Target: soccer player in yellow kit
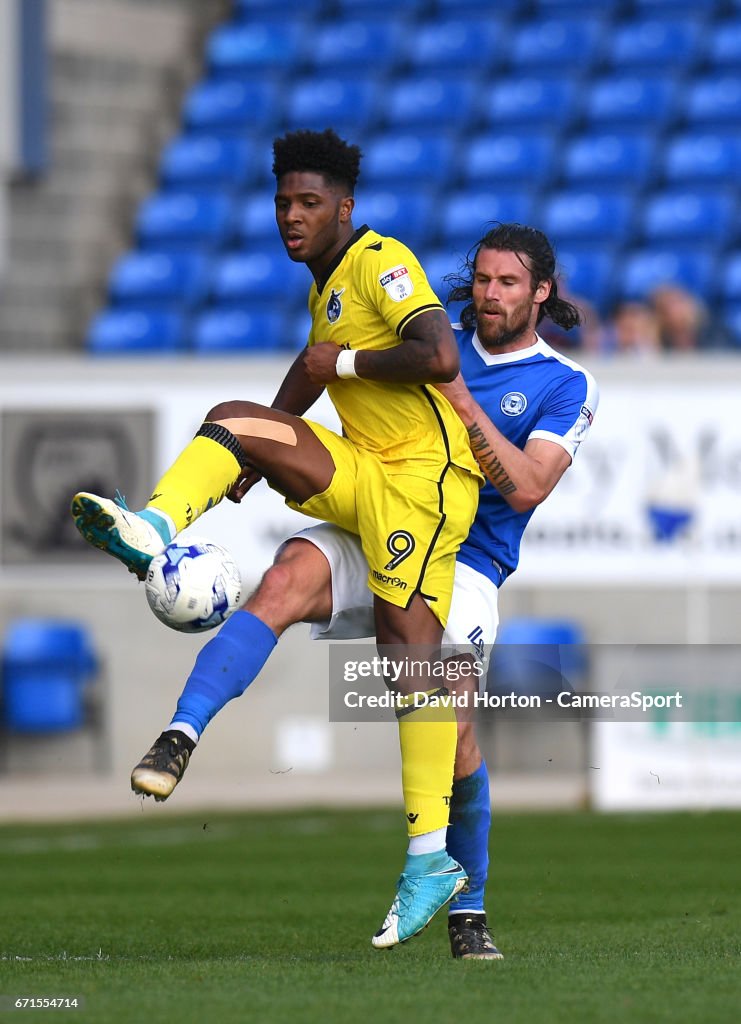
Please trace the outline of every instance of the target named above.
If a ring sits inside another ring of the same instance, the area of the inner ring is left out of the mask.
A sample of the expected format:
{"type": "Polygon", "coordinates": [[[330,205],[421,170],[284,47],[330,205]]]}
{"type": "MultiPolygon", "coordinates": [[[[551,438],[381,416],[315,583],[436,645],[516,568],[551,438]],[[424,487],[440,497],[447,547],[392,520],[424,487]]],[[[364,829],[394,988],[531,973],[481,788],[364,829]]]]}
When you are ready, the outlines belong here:
{"type": "MultiPolygon", "coordinates": [[[[471,453],[466,431],[451,405],[431,383],[453,381],[460,367],[457,345],[447,317],[414,255],[401,242],[352,225],[353,196],[361,152],[328,129],[324,132],[298,131],[275,140],[276,220],[290,259],[307,264],[314,278],[309,298],[312,326],[308,344],[290,368],[270,409],[248,401],[224,402],[210,410],[196,436],[156,486],[146,509],[134,514],[117,502],[83,492],[72,499],[74,521],[85,539],[113,555],[141,578],[151,561],[178,532],[227,495],[241,496],[256,472],[263,475],[292,507],[358,534],[369,566],[368,585],[373,594],[377,642],[383,651],[391,644],[399,661],[413,644],[415,658],[438,651],[450,604],[456,553],[474,518],[482,476],[471,453]],[[301,417],[326,387],[340,417],[343,436],[301,417]]],[[[405,810],[410,844],[395,900],[372,944],[384,948],[415,935],[466,883],[465,871],[444,851],[456,742],[455,711],[450,707],[415,709],[414,692],[438,693],[430,681],[403,677],[394,684],[404,699],[398,712],[405,810]]],[[[192,723],[197,734],[224,703],[242,692],[241,669],[251,650],[277,642],[271,630],[247,611],[240,609],[202,650],[186,687],[193,694],[192,723]]],[[[174,746],[161,736],[144,760],[134,788],[163,798],[170,794],[148,787],[146,764],[177,761],[183,771],[190,752],[186,735],[174,746]]]]}

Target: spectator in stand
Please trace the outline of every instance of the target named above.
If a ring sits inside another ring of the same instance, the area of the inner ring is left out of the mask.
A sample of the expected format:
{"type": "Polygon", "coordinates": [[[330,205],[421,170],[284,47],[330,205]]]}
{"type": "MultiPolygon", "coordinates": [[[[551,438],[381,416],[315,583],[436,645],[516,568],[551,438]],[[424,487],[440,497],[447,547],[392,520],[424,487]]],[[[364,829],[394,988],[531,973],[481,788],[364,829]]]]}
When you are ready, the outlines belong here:
{"type": "Polygon", "coordinates": [[[651,293],[650,303],[657,317],[661,347],[663,351],[676,352],[690,352],[698,350],[723,348],[728,346],[729,340],[722,327],[712,321],[707,308],[699,298],[680,286],[673,284],[667,284],[657,288],[651,293]]]}
{"type": "Polygon", "coordinates": [[[614,307],[609,321],[602,332],[600,340],[600,350],[609,354],[624,354],[634,357],[650,357],[659,353],[661,348],[658,317],[653,308],[641,301],[622,301],[614,307]]]}

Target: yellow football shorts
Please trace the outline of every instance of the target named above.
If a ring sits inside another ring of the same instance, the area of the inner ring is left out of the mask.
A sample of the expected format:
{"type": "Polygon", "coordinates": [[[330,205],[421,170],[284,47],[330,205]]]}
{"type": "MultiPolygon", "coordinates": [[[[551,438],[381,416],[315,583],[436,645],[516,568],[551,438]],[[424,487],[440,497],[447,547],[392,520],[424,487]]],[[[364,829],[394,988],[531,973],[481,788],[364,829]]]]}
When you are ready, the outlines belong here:
{"type": "Polygon", "coordinates": [[[329,487],[302,504],[286,499],[288,506],[314,518],[329,521],[359,536],[369,566],[368,585],[372,592],[395,606],[407,608],[416,593],[420,593],[444,628],[451,603],[456,555],[471,526],[478,504],[479,481],[465,470],[450,465],[438,481],[404,473],[404,466],[390,467],[371,454],[355,447],[349,440],[318,424],[304,420],[330,453],[336,469],[329,487]]]}

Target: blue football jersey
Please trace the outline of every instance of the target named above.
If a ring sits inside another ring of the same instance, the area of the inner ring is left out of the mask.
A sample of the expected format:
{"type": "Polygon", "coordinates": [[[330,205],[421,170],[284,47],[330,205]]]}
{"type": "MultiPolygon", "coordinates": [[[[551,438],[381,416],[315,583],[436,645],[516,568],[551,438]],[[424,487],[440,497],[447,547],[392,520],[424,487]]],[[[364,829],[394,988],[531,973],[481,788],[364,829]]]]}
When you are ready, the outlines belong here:
{"type": "MultiPolygon", "coordinates": [[[[533,346],[513,352],[492,354],[482,346],[473,330],[464,330],[457,326],[456,331],[461,357],[461,372],[469,390],[500,432],[522,450],[530,438],[540,438],[559,444],[573,457],[587,434],[598,405],[598,390],[595,380],[584,368],[554,349],[539,337],[533,346]]],[[[516,512],[488,481],[481,490],[478,509],[472,528],[458,555],[459,560],[486,576],[498,586],[517,568],[522,535],[534,511],[516,512]]]]}

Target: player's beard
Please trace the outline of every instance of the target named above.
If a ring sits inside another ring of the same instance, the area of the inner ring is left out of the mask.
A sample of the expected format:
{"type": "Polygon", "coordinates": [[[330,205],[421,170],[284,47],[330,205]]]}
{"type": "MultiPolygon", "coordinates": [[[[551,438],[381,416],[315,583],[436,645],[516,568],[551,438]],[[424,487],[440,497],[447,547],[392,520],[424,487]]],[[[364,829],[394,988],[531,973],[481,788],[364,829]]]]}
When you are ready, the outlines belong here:
{"type": "Polygon", "coordinates": [[[532,295],[526,298],[508,314],[500,313],[499,319],[495,322],[477,320],[477,331],[478,337],[483,346],[488,349],[500,349],[520,339],[523,334],[527,332],[533,307],[532,295]]]}

